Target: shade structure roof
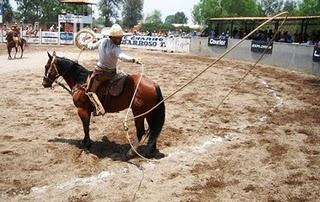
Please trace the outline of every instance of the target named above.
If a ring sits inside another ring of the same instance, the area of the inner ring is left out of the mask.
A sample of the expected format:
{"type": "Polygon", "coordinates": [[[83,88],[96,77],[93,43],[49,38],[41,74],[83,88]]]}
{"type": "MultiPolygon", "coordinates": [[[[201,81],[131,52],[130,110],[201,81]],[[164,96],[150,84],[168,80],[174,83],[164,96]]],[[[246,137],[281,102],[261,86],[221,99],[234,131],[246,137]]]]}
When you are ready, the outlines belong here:
{"type": "Polygon", "coordinates": [[[66,3],[81,4],[97,4],[97,1],[95,0],[60,0],[61,3],[66,3]]]}
{"type": "MultiPolygon", "coordinates": [[[[219,18],[210,18],[209,21],[264,21],[270,19],[269,17],[223,17],[219,18]]],[[[320,20],[320,16],[292,16],[287,18],[288,21],[303,20],[320,20]]],[[[284,18],[286,17],[278,17],[273,20],[278,21],[285,19],[284,18]]]]}

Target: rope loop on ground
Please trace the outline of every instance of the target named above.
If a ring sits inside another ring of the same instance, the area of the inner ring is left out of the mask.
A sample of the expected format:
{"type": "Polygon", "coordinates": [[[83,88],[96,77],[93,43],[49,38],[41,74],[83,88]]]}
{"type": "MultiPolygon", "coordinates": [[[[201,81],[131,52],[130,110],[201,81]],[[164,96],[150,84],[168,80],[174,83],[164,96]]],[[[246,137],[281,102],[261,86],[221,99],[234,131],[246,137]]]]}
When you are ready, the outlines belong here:
{"type": "MultiPolygon", "coordinates": [[[[179,92],[196,80],[199,77],[215,64],[223,58],[230,52],[238,46],[245,40],[257,31],[262,27],[267,24],[271,21],[281,16],[285,16],[285,17],[282,22],[277,31],[273,37],[268,43],[268,48],[274,39],[276,35],[282,27],[283,25],[286,21],[289,13],[286,11],[281,13],[280,13],[270,18],[261,24],[242,39],[226,51],[210,64],[188,82],[178,89],[172,93],[149,110],[141,114],[128,119],[128,115],[129,111],[130,110],[142,77],[144,69],[143,70],[144,66],[142,64],[142,70],[140,79],[133,96],[129,107],[123,124],[124,128],[127,133],[127,138],[129,142],[131,147],[136,153],[139,156],[145,160],[149,161],[153,161],[155,160],[148,159],[139,154],[133,146],[129,138],[127,122],[146,115],[152,111],[161,104],[165,101],[172,97],[179,92]]],[[[216,108],[216,110],[221,106],[224,101],[228,98],[235,88],[237,86],[243,81],[246,77],[256,66],[261,60],[266,53],[266,49],[261,56],[251,69],[237,82],[222,100],[218,105],[216,108]]],[[[200,126],[200,128],[202,127],[204,123],[200,126]]]]}

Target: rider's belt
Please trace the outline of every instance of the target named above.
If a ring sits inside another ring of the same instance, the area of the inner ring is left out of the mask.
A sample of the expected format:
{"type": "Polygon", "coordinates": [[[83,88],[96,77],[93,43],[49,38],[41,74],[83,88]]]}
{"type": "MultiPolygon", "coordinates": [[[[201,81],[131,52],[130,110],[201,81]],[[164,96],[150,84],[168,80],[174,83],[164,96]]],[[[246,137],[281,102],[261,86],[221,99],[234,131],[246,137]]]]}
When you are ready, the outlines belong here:
{"type": "Polygon", "coordinates": [[[95,71],[107,72],[108,73],[115,73],[116,71],[116,69],[111,68],[113,69],[106,67],[102,68],[98,66],[95,66],[95,71]]]}

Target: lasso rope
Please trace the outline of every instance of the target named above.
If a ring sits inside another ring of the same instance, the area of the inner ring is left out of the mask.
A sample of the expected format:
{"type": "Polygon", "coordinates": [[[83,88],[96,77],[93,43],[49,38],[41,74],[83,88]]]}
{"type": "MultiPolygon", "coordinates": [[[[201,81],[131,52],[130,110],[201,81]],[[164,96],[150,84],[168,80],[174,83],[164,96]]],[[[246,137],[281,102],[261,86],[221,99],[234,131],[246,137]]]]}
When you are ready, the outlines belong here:
{"type": "MultiPolygon", "coordinates": [[[[278,14],[270,18],[261,24],[242,39],[221,55],[213,62],[210,64],[192,79],[181,87],[179,88],[157,104],[154,107],[147,111],[139,115],[133,117],[129,119],[127,118],[128,112],[127,113],[125,120],[123,123],[124,127],[124,129],[127,133],[127,137],[131,146],[131,147],[136,153],[139,156],[146,160],[151,161],[151,159],[148,159],[139,154],[138,153],[133,147],[128,137],[128,129],[127,122],[146,115],[152,111],[165,101],[167,100],[182,90],[193,82],[210,68],[224,57],[230,52],[238,46],[245,40],[257,31],[262,27],[278,17],[286,15],[282,22],[277,31],[269,42],[268,47],[263,53],[256,63],[249,70],[232,88],[222,100],[215,109],[217,110],[230,95],[234,90],[248,75],[256,66],[259,63],[266,53],[270,45],[273,41],[275,37],[286,21],[288,16],[288,12],[287,11],[278,14]]],[[[131,107],[131,103],[132,104],[135,97],[135,94],[134,95],[128,109],[128,111],[131,107]]],[[[138,89],[139,85],[137,85],[135,93],[138,89]]],[[[204,121],[201,126],[201,128],[204,124],[204,121]]],[[[209,115],[212,116],[213,112],[209,115]]],[[[142,78],[142,74],[141,76],[140,80],[142,78]]]]}

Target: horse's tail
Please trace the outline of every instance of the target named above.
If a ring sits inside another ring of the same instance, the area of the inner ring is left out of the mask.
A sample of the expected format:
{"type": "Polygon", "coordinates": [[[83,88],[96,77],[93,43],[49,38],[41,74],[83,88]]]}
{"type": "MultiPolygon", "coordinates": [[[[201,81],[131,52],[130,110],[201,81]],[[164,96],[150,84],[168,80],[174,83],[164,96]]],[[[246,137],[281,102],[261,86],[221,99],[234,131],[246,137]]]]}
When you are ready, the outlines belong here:
{"type": "Polygon", "coordinates": [[[161,90],[159,86],[157,85],[156,84],[157,99],[157,103],[162,102],[162,103],[151,112],[152,114],[151,123],[149,123],[150,131],[150,138],[152,138],[155,140],[157,139],[163,127],[165,120],[165,105],[163,101],[163,98],[161,90]]]}

